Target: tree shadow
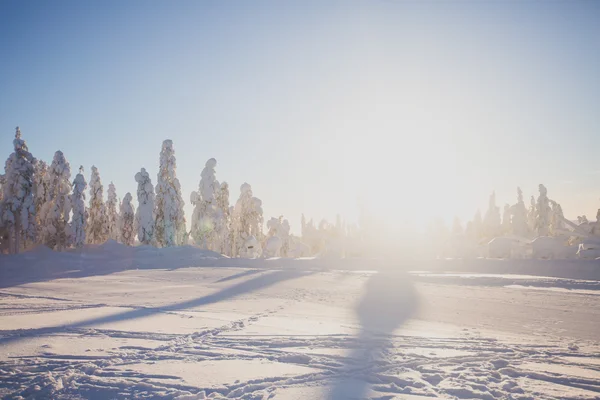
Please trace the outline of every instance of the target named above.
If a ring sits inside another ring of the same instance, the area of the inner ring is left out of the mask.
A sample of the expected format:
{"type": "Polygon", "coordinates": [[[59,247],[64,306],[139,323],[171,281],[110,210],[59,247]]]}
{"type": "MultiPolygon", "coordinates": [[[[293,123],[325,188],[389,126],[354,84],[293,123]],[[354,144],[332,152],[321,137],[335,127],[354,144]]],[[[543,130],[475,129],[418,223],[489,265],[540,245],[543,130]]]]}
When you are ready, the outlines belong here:
{"type": "Polygon", "coordinates": [[[29,251],[13,255],[0,255],[0,289],[32,283],[43,282],[59,279],[74,279],[87,277],[108,275],[129,270],[142,269],[157,269],[174,270],[182,268],[214,266],[220,262],[224,257],[216,253],[189,246],[184,246],[168,248],[156,248],[149,246],[142,246],[132,247],[121,245],[115,245],[107,242],[106,244],[80,250],[72,249],[62,252],[54,251],[42,245],[29,251]]]}
{"type": "Polygon", "coordinates": [[[308,276],[315,272],[311,272],[288,270],[280,270],[268,273],[234,285],[224,289],[216,293],[181,302],[159,307],[135,309],[101,317],[92,318],[69,324],[22,331],[11,336],[0,339],[0,345],[4,345],[21,341],[29,337],[53,334],[79,328],[84,328],[102,324],[132,320],[148,317],[163,312],[177,311],[212,304],[266,288],[287,280],[308,276]]]}
{"type": "Polygon", "coordinates": [[[381,359],[381,354],[385,349],[393,346],[390,335],[412,316],[418,305],[417,295],[409,274],[402,272],[385,272],[372,275],[365,287],[365,293],[355,308],[361,327],[357,340],[358,346],[347,357],[347,362],[341,369],[331,389],[326,397],[330,400],[346,400],[367,398],[368,386],[368,377],[371,371],[381,359]]]}
{"type": "Polygon", "coordinates": [[[245,277],[256,274],[262,272],[264,272],[264,270],[252,269],[254,270],[249,270],[234,274],[220,279],[216,281],[216,283],[220,283],[245,277]]]}

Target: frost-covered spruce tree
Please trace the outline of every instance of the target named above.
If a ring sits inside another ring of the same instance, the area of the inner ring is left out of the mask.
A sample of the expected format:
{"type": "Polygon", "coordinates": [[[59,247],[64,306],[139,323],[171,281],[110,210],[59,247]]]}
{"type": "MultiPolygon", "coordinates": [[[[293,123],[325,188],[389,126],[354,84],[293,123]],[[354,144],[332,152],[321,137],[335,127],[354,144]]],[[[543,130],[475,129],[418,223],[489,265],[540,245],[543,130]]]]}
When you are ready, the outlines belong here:
{"type": "Polygon", "coordinates": [[[34,166],[35,167],[34,180],[34,201],[36,213],[36,222],[38,230],[38,235],[40,229],[41,221],[40,223],[41,210],[43,205],[47,200],[48,185],[46,177],[48,166],[45,162],[41,160],[37,160],[34,166]]]}
{"type": "Polygon", "coordinates": [[[157,185],[156,186],[156,203],[154,216],[155,220],[155,240],[157,245],[161,247],[166,247],[182,245],[186,234],[185,218],[183,209],[184,203],[181,194],[181,189],[179,181],[176,176],[176,162],[172,140],[165,140],[162,145],[157,185]]]}
{"type": "Polygon", "coordinates": [[[521,189],[517,186],[517,203],[511,207],[511,223],[512,233],[518,236],[523,237],[527,237],[529,232],[528,221],[528,216],[526,207],[524,203],[523,194],[521,189]]]}
{"type": "Polygon", "coordinates": [[[597,210],[596,221],[592,229],[592,234],[596,235],[600,235],[600,209],[597,210]]]}
{"type": "Polygon", "coordinates": [[[260,242],[262,241],[262,236],[263,213],[261,200],[253,196],[251,186],[247,183],[243,183],[240,188],[240,197],[236,203],[234,210],[234,247],[238,253],[244,244],[246,240],[253,236],[260,242]]]}
{"type": "Polygon", "coordinates": [[[131,203],[132,197],[129,191],[125,196],[121,205],[120,210],[120,238],[122,243],[129,246],[133,245],[135,240],[134,219],[134,211],[133,206],[131,203]]]}
{"type": "Polygon", "coordinates": [[[217,225],[222,225],[221,221],[218,221],[222,216],[218,209],[217,202],[217,196],[220,189],[220,185],[215,176],[216,159],[212,158],[206,162],[205,167],[201,173],[201,178],[198,191],[191,193],[190,199],[195,208],[192,216],[191,227],[191,235],[195,242],[197,244],[203,248],[215,251],[219,251],[221,247],[219,233],[216,229],[217,225]]]}
{"type": "Polygon", "coordinates": [[[489,204],[488,209],[485,216],[484,223],[484,230],[486,238],[492,238],[498,235],[500,231],[501,225],[501,221],[499,209],[496,205],[495,196],[495,192],[492,192],[489,199],[489,204]]]}
{"type": "Polygon", "coordinates": [[[547,194],[547,190],[543,184],[539,184],[539,195],[537,200],[536,209],[536,228],[538,236],[547,236],[549,233],[550,222],[551,212],[549,200],[547,194]]]}
{"type": "Polygon", "coordinates": [[[263,225],[264,221],[263,217],[262,200],[255,197],[253,197],[252,207],[250,215],[250,222],[251,234],[255,236],[258,240],[262,241],[264,237],[263,232],[263,225]]]}
{"type": "Polygon", "coordinates": [[[554,201],[550,200],[551,208],[551,224],[550,222],[551,233],[554,235],[560,235],[564,228],[564,217],[563,213],[562,208],[559,204],[554,201]]]}
{"type": "Polygon", "coordinates": [[[536,223],[536,216],[537,214],[535,197],[532,195],[530,198],[530,208],[529,206],[527,217],[528,215],[528,227],[530,232],[537,232],[536,223]]]}
{"type": "Polygon", "coordinates": [[[305,235],[306,223],[305,215],[302,212],[301,217],[301,236],[303,236],[305,235]]]}
{"type": "Polygon", "coordinates": [[[95,166],[92,166],[92,172],[90,182],[89,219],[87,229],[87,242],[91,244],[100,244],[105,242],[108,238],[108,230],[106,210],[103,198],[103,187],[98,170],[95,166]]]}
{"type": "Polygon", "coordinates": [[[0,208],[0,217],[1,223],[9,233],[9,252],[17,253],[27,246],[27,240],[31,243],[35,240],[36,232],[36,223],[34,197],[34,166],[35,160],[29,151],[25,141],[21,139],[21,131],[17,126],[13,143],[14,151],[6,162],[4,182],[2,186],[3,193],[0,208]]]}
{"type": "Polygon", "coordinates": [[[53,160],[46,173],[47,189],[47,200],[42,207],[42,214],[40,219],[42,222],[41,236],[42,243],[53,249],[62,250],[69,246],[71,242],[71,232],[69,224],[69,215],[71,208],[69,196],[71,187],[70,176],[71,178],[70,166],[61,151],[56,151],[53,160]]]}
{"type": "Polygon", "coordinates": [[[229,201],[229,186],[227,182],[222,182],[219,189],[217,197],[217,207],[221,217],[217,220],[221,223],[216,228],[218,235],[220,238],[221,247],[219,253],[231,256],[232,252],[231,245],[233,241],[232,235],[231,220],[229,201]]]}
{"type": "Polygon", "coordinates": [[[118,201],[115,187],[112,181],[109,185],[107,194],[106,211],[107,228],[108,234],[108,239],[118,241],[119,237],[119,231],[118,224],[119,216],[117,208],[118,206],[118,201]]]}
{"type": "Polygon", "coordinates": [[[87,183],[83,175],[83,166],[80,166],[79,171],[73,183],[73,192],[70,197],[70,202],[72,207],[71,228],[73,243],[76,248],[81,248],[85,243],[86,238],[87,212],[85,205],[85,190],[87,187],[87,183]]]}
{"type": "Polygon", "coordinates": [[[290,230],[291,228],[288,220],[286,218],[282,221],[280,233],[282,241],[281,256],[286,257],[290,256],[291,243],[290,230]]]}
{"type": "Polygon", "coordinates": [[[137,194],[138,206],[135,217],[135,227],[137,232],[139,243],[147,245],[153,243],[154,233],[154,220],[153,216],[155,204],[155,198],[154,189],[150,177],[144,167],[135,175],[135,179],[138,184],[137,194]]]}

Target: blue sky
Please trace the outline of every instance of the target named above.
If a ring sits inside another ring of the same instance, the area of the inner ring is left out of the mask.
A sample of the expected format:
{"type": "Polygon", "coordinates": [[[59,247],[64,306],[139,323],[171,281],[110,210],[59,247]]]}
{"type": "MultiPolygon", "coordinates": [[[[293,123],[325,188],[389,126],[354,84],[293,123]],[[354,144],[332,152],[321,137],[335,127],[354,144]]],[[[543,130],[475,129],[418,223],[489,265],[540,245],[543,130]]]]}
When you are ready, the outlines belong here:
{"type": "Polygon", "coordinates": [[[470,218],[478,207],[484,211],[489,193],[496,189],[499,204],[514,203],[518,184],[527,197],[536,193],[539,182],[548,186],[549,196],[562,204],[567,218],[586,213],[592,219],[600,205],[600,2],[509,2],[291,1],[60,1],[56,2],[3,0],[0,6],[0,157],[10,154],[15,126],[19,125],[33,155],[50,162],[55,150],[63,150],[74,172],[84,164],[88,181],[91,164],[98,167],[106,187],[113,180],[120,197],[136,192],[135,173],[145,166],[155,182],[162,139],[174,140],[187,214],[190,218],[189,193],[196,190],[205,161],[213,156],[218,160],[217,179],[231,183],[233,203],[244,180],[251,184],[255,195],[263,200],[265,219],[284,214],[297,232],[301,213],[334,221],[337,212],[354,221],[359,198],[377,215],[401,224],[405,219],[427,219],[433,216],[470,218]]]}

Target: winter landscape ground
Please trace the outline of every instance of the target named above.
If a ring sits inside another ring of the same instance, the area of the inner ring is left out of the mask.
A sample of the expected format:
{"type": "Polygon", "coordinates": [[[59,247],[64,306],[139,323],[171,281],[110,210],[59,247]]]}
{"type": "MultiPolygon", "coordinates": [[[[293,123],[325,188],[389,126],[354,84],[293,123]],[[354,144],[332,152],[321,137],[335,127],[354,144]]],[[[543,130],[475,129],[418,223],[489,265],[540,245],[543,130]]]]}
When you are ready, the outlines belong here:
{"type": "Polygon", "coordinates": [[[112,242],[75,251],[55,252],[43,247],[21,254],[0,256],[0,394],[3,398],[92,399],[158,398],[171,399],[229,398],[298,400],[303,399],[600,399],[600,272],[596,261],[488,260],[383,263],[375,260],[271,259],[232,259],[190,246],[158,249],[148,246],[129,247],[112,242]]]}

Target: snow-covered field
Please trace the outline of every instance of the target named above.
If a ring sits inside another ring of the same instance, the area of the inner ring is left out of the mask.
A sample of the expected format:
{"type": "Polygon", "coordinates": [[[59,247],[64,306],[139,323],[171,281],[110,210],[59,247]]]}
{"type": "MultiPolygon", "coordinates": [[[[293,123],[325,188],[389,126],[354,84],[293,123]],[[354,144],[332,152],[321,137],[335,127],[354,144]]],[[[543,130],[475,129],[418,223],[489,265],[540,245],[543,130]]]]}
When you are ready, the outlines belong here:
{"type": "Polygon", "coordinates": [[[304,399],[549,399],[600,399],[600,281],[591,278],[593,265],[583,261],[572,268],[587,271],[580,280],[573,274],[554,274],[558,261],[526,267],[527,275],[501,274],[483,274],[480,265],[468,271],[464,264],[453,273],[441,273],[430,265],[400,265],[397,272],[366,260],[253,260],[229,259],[190,247],[163,249],[144,247],[130,248],[112,243],[78,252],[55,253],[43,248],[22,255],[0,256],[0,394],[3,398],[96,399],[156,398],[181,399],[228,398],[295,400],[304,399]]]}

